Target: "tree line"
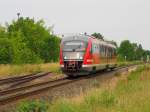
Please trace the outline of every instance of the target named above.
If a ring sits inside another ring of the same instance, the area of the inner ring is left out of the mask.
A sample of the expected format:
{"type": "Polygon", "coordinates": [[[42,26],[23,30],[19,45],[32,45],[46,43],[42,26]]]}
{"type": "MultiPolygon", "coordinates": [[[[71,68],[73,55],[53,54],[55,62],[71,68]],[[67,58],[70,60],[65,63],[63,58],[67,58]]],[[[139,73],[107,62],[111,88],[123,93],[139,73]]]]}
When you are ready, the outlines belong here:
{"type": "MultiPolygon", "coordinates": [[[[26,17],[28,18],[26,18],[21,17],[16,20],[12,21],[12,23],[6,25],[5,27],[0,25],[0,64],[17,64],[34,63],[38,63],[57,62],[59,59],[59,47],[61,39],[58,37],[52,34],[52,32],[50,28],[46,27],[43,20],[36,21],[33,19],[26,17]]],[[[123,61],[126,57],[126,60],[130,61],[137,60],[146,59],[149,54],[150,56],[150,52],[149,50],[145,50],[143,49],[141,44],[138,45],[137,43],[132,43],[128,40],[123,40],[118,48],[118,44],[114,41],[110,42],[117,46],[118,59],[123,61]]],[[[92,36],[94,36],[99,39],[104,40],[104,36],[99,33],[93,33],[92,36]]]]}
{"type": "Polygon", "coordinates": [[[141,44],[133,43],[132,44],[129,40],[125,40],[121,42],[120,46],[117,50],[118,54],[118,58],[121,60],[134,61],[138,60],[142,61],[146,61],[149,60],[150,55],[150,51],[148,50],[144,50],[141,44]]]}
{"type": "Polygon", "coordinates": [[[20,17],[18,20],[14,20],[11,24],[7,24],[4,28],[4,26],[0,26],[0,64],[17,64],[32,63],[36,63],[53,62],[58,61],[59,53],[59,48],[60,38],[59,38],[56,36],[51,34],[51,29],[46,27],[43,20],[36,21],[33,19],[20,17]]]}

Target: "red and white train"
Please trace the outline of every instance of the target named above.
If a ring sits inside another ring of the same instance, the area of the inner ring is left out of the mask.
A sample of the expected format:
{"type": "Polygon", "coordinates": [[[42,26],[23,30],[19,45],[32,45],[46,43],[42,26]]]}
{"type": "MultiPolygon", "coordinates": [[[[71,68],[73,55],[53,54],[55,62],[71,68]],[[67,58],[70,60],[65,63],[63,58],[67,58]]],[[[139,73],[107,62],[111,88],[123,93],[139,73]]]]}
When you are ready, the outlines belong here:
{"type": "Polygon", "coordinates": [[[69,76],[86,75],[92,72],[94,72],[98,70],[110,69],[114,69],[116,66],[116,46],[110,43],[96,38],[92,36],[84,35],[76,35],[74,36],[70,36],[62,38],[61,44],[60,47],[60,65],[62,70],[65,74],[69,76]]]}

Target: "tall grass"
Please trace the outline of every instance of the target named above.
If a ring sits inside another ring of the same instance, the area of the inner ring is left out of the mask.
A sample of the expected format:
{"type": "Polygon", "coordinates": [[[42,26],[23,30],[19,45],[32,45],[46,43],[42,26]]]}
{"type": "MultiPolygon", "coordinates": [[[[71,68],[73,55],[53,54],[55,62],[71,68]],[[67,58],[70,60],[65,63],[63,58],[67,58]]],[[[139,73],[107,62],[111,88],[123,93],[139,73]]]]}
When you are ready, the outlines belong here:
{"type": "Polygon", "coordinates": [[[117,86],[114,91],[115,91],[115,93],[118,97],[118,103],[115,107],[115,110],[118,110],[122,112],[127,112],[125,111],[132,112],[149,112],[150,110],[150,78],[150,74],[149,76],[150,71],[150,67],[148,66],[143,66],[139,68],[136,71],[129,74],[126,80],[119,81],[118,85],[117,86]]]}
{"type": "Polygon", "coordinates": [[[49,108],[48,112],[100,112],[97,110],[101,109],[106,110],[102,107],[108,108],[112,108],[115,105],[116,101],[117,101],[115,95],[111,92],[106,90],[104,91],[98,90],[94,90],[90,92],[87,95],[81,96],[80,100],[76,100],[72,99],[70,100],[66,99],[62,99],[55,102],[50,105],[49,108]]]}
{"type": "Polygon", "coordinates": [[[61,73],[60,68],[58,63],[48,63],[46,64],[33,64],[17,65],[0,65],[0,76],[8,76],[21,75],[33,73],[43,72],[47,72],[50,71],[56,73],[61,73]]]}
{"type": "Polygon", "coordinates": [[[150,67],[148,66],[141,66],[143,67],[139,67],[136,71],[131,72],[130,74],[126,74],[127,77],[123,79],[122,78],[118,81],[116,86],[113,90],[103,89],[95,89],[89,92],[85,95],[83,95],[79,96],[78,100],[71,99],[59,100],[55,102],[51,105],[49,106],[50,108],[48,112],[149,112],[150,110],[150,74],[149,76],[150,71],[150,67]]]}
{"type": "Polygon", "coordinates": [[[104,87],[93,89],[90,91],[77,97],[69,99],[65,98],[54,101],[50,104],[49,105],[49,109],[47,109],[47,112],[150,112],[150,67],[149,65],[145,65],[137,68],[137,70],[127,74],[121,75],[117,75],[116,78],[118,78],[118,82],[117,80],[116,85],[113,89],[109,89],[109,87],[104,87]]]}
{"type": "Polygon", "coordinates": [[[137,64],[142,64],[144,62],[138,61],[118,61],[117,64],[119,67],[124,66],[137,64]]]}
{"type": "MultiPolygon", "coordinates": [[[[6,76],[10,76],[21,75],[35,73],[42,72],[46,72],[50,71],[56,73],[56,74],[60,74],[62,73],[60,69],[59,63],[47,63],[43,64],[31,64],[15,65],[9,65],[11,64],[3,65],[5,64],[0,64],[0,77],[3,76],[1,77],[6,76]]],[[[136,64],[140,62],[118,62],[118,66],[123,66],[131,64],[136,64]]]]}

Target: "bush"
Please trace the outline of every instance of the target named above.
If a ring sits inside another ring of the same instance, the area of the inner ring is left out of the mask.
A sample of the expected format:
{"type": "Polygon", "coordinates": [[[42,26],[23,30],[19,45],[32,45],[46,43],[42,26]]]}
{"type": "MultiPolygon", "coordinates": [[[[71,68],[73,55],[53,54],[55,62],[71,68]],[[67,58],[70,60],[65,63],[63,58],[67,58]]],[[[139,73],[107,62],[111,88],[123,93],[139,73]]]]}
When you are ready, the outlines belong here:
{"type": "Polygon", "coordinates": [[[41,101],[25,101],[19,105],[16,111],[17,112],[47,112],[48,108],[48,106],[45,102],[41,101]]]}

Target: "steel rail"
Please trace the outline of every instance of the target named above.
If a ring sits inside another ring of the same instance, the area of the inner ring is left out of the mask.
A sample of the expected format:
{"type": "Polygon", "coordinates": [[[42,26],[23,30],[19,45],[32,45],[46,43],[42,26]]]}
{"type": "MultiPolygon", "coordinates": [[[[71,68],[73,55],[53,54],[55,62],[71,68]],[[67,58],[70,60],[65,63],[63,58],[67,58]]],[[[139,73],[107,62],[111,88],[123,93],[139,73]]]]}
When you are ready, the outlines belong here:
{"type": "Polygon", "coordinates": [[[15,77],[3,79],[0,80],[0,85],[10,84],[11,83],[15,83],[11,86],[15,85],[14,86],[18,84],[24,83],[34,79],[48,75],[48,74],[52,72],[44,72],[46,73],[41,73],[33,74],[22,76],[15,77]]]}

